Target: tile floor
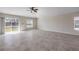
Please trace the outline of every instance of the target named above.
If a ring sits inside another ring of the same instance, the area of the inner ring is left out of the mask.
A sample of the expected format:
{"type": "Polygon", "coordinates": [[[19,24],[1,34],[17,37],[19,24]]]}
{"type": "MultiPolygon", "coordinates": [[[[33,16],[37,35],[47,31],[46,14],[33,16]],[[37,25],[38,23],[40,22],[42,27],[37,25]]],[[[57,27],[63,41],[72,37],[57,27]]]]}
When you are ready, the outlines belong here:
{"type": "Polygon", "coordinates": [[[13,33],[12,35],[12,33],[10,34],[0,35],[0,51],[79,51],[79,36],[72,35],[60,33],[55,32],[51,32],[38,30],[31,30],[29,31],[25,31],[17,33],[13,33]]]}

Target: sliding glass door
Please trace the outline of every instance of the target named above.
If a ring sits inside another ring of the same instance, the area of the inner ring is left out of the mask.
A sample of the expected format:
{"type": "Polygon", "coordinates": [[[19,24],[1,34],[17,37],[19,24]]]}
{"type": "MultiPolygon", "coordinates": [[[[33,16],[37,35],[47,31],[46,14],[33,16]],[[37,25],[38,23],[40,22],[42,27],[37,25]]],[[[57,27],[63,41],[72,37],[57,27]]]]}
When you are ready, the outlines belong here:
{"type": "Polygon", "coordinates": [[[6,18],[5,21],[5,32],[18,32],[20,30],[19,25],[19,19],[15,18],[6,18]]]}

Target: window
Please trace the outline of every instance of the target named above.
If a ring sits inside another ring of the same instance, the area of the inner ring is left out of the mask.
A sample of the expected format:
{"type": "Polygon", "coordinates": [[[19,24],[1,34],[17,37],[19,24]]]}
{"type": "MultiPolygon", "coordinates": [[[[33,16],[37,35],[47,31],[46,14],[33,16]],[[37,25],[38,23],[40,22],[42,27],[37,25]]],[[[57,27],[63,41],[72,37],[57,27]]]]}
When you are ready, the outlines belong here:
{"type": "Polygon", "coordinates": [[[79,30],[79,17],[74,17],[74,28],[75,30],[79,30]]]}

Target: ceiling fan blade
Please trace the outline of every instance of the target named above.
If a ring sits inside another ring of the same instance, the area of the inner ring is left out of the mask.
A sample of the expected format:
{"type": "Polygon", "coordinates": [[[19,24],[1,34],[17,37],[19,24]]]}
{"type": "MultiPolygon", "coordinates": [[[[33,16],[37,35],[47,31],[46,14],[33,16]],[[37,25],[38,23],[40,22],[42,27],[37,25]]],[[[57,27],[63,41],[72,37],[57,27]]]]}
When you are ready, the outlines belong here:
{"type": "Polygon", "coordinates": [[[29,9],[34,10],[35,7],[32,7],[29,9]]]}
{"type": "Polygon", "coordinates": [[[36,12],[36,14],[38,9],[35,7],[29,7],[29,8],[28,12],[29,10],[32,14],[32,12],[36,12]]]}
{"type": "Polygon", "coordinates": [[[34,9],[37,10],[39,9],[34,9]]]}
{"type": "Polygon", "coordinates": [[[37,13],[37,10],[35,10],[33,11],[37,13]]]}

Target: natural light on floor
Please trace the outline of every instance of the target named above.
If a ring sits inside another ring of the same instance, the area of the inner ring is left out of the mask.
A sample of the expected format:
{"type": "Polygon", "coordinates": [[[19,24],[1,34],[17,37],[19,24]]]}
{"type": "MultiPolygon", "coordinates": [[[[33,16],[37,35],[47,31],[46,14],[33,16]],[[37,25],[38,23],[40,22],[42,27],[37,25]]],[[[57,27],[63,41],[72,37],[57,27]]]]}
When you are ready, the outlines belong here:
{"type": "Polygon", "coordinates": [[[13,34],[20,33],[20,31],[17,31],[13,32],[5,32],[5,34],[13,34]]]}

